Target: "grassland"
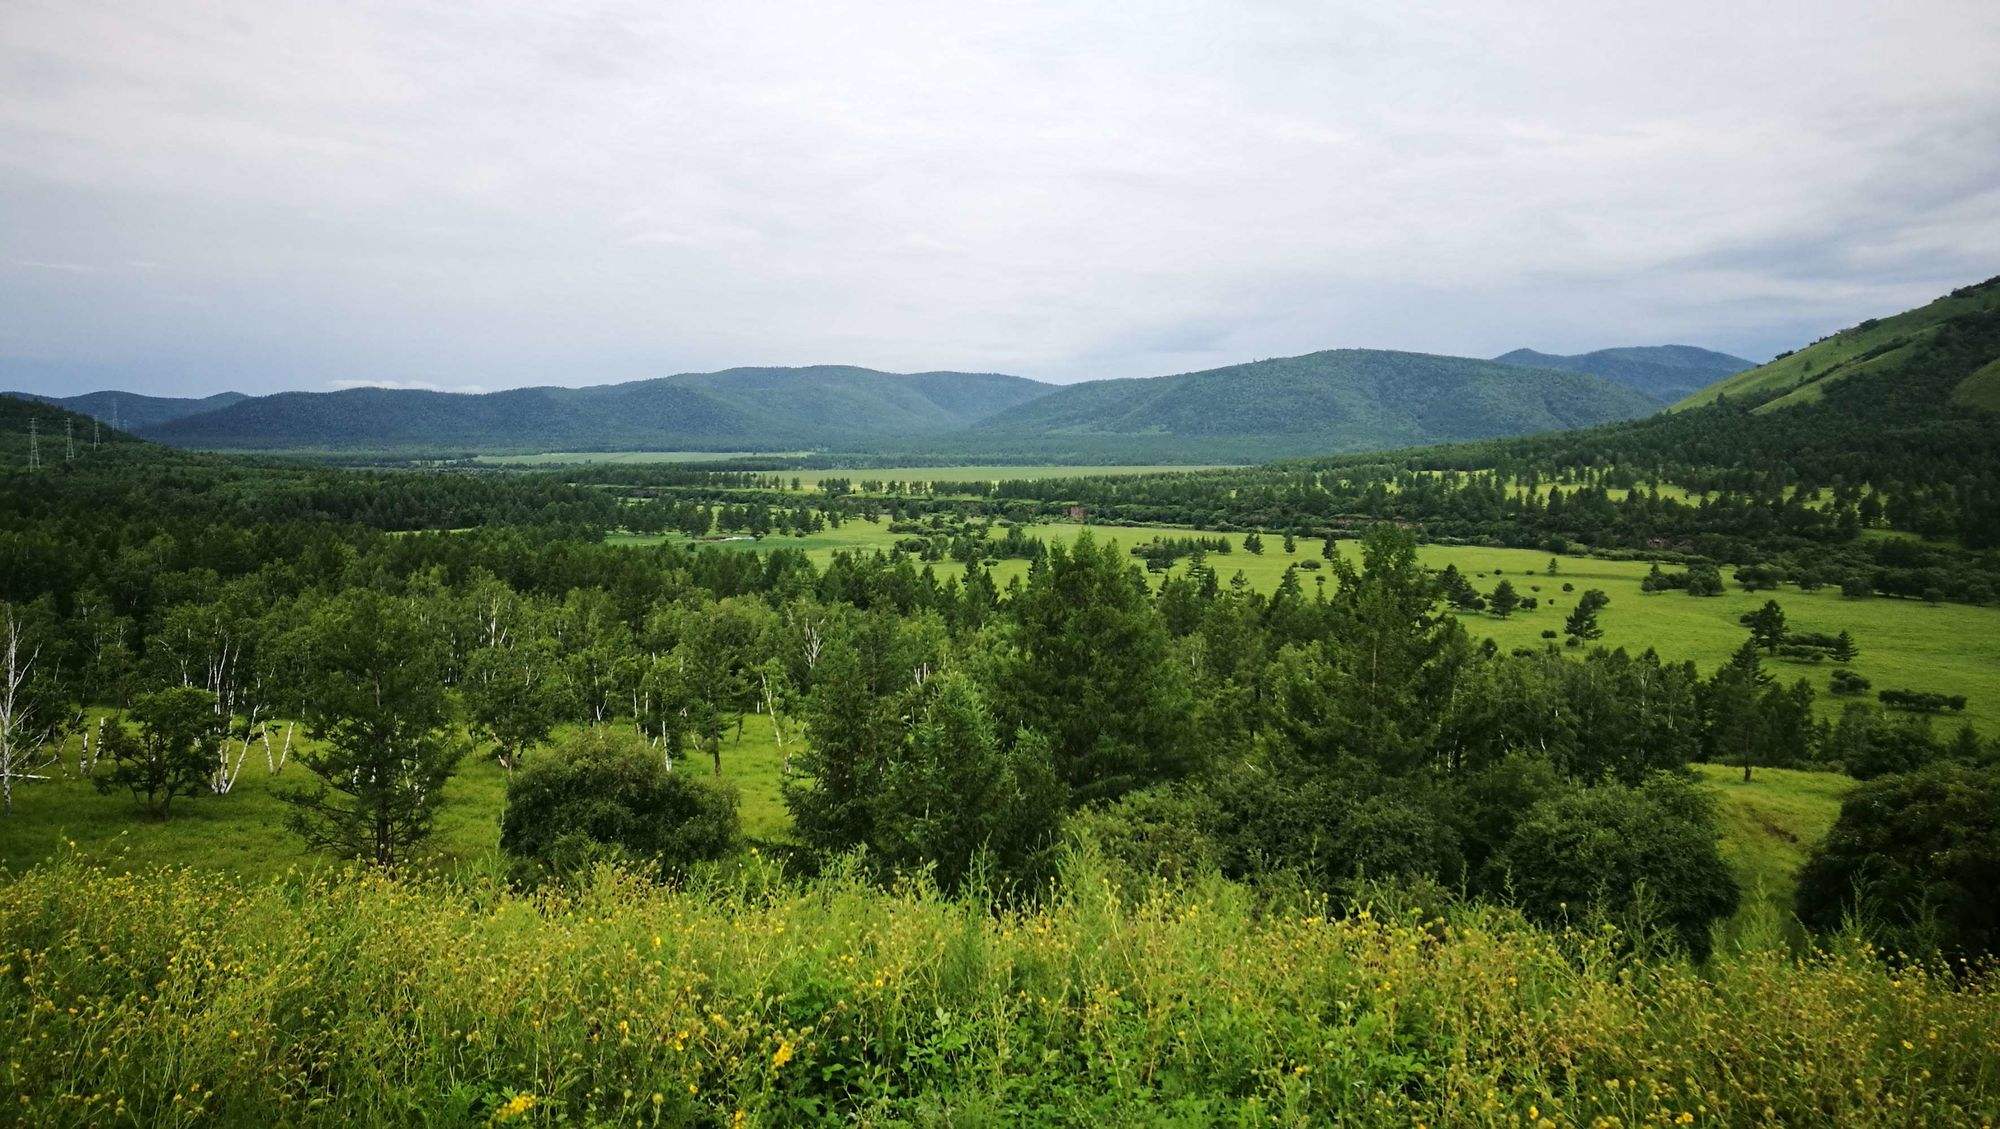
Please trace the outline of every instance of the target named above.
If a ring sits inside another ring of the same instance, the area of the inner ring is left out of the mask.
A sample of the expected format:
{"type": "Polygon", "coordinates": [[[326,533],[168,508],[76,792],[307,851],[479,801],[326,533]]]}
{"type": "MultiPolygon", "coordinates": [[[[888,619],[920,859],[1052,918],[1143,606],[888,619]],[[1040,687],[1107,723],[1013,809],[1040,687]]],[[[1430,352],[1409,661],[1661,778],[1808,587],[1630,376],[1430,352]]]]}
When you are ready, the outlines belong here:
{"type": "Polygon", "coordinates": [[[830,477],[853,481],[916,482],[943,485],[981,481],[1036,480],[1051,478],[1119,476],[1223,469],[1227,464],[1177,465],[1149,464],[1064,465],[1060,464],[1022,465],[987,464],[959,466],[911,466],[868,468],[819,469],[782,472],[785,478],[798,477],[804,486],[814,487],[830,477]]]}
{"type": "MultiPolygon", "coordinates": [[[[1589,587],[1604,590],[1612,602],[1599,618],[1605,647],[1652,648],[1673,661],[1692,660],[1706,672],[1726,660],[1747,636],[1737,617],[1777,598],[1795,631],[1851,632],[1862,653],[1852,667],[1880,688],[1921,688],[1968,697],[1966,712],[1939,716],[1940,728],[1968,721],[1987,736],[2000,735],[2000,607],[1942,604],[1877,597],[1851,599],[1832,589],[1746,592],[1732,584],[1723,596],[1696,598],[1681,592],[1646,593],[1639,588],[1650,564],[1573,556],[1557,557],[1558,575],[1546,575],[1549,553],[1467,546],[1424,545],[1419,557],[1433,569],[1453,564],[1484,592],[1506,578],[1523,594],[1542,600],[1541,608],[1503,619],[1479,612],[1462,618],[1474,638],[1491,638],[1503,648],[1543,645],[1542,630],[1559,630],[1578,593],[1589,587]]],[[[1267,536],[1262,556],[1242,551],[1243,534],[1203,534],[1228,537],[1236,551],[1208,558],[1225,583],[1240,572],[1253,591],[1274,591],[1289,565],[1321,560],[1322,540],[1301,537],[1294,554],[1283,553],[1281,536],[1267,536]]],[[[801,548],[821,563],[838,551],[888,550],[898,538],[883,525],[859,521],[809,537],[721,543],[747,550],[781,545],[801,548]]],[[[1050,541],[1067,541],[1085,530],[1129,547],[1157,536],[1186,536],[1188,529],[1052,523],[1028,526],[1026,532],[1050,541]]],[[[1831,717],[1842,701],[1826,693],[1832,665],[1772,661],[1769,671],[1787,682],[1803,677],[1821,692],[1819,707],[1831,717]]],[[[1026,573],[1026,561],[1006,560],[992,570],[999,584],[1026,573]]],[[[958,562],[940,561],[932,565],[940,579],[963,574],[958,562]]],[[[1309,596],[1325,570],[1299,576],[1309,596]]],[[[636,543],[682,538],[614,536],[613,540],[636,543]]],[[[1352,542],[1336,542],[1336,548],[1352,557],[1358,551],[1352,542]]]]}
{"type": "Polygon", "coordinates": [[[749,458],[783,458],[800,456],[810,452],[622,451],[568,451],[523,454],[481,455],[471,461],[485,465],[542,467],[562,465],[607,463],[624,464],[694,463],[749,458]]]}

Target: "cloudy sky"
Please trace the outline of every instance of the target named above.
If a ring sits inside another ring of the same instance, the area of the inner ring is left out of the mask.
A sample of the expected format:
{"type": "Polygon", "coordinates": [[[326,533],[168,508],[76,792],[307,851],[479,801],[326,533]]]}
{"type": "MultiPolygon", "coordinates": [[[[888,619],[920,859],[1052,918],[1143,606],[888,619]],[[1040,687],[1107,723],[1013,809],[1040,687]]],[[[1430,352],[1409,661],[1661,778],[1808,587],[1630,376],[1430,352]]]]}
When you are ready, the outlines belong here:
{"type": "Polygon", "coordinates": [[[1489,355],[1524,344],[1558,352],[1671,340],[1756,357],[2000,272],[2000,2],[1768,3],[976,3],[767,4],[752,0],[597,3],[0,0],[0,384],[58,393],[112,385],[166,394],[398,383],[453,388],[595,383],[740,364],[852,363],[892,369],[996,369],[1056,381],[1155,374],[1344,345],[1489,355]]]}

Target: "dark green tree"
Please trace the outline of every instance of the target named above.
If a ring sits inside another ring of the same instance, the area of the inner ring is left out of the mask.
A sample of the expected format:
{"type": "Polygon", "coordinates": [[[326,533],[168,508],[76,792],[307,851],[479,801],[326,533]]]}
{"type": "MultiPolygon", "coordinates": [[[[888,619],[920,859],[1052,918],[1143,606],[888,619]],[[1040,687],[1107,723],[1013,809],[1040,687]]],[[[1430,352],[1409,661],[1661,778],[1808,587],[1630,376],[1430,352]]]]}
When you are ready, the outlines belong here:
{"type": "Polygon", "coordinates": [[[2000,832],[2000,773],[1945,761],[1917,770],[1887,776],[1855,788],[1847,795],[1832,829],[1808,858],[1800,874],[1796,897],[1799,918],[1809,928],[1822,933],[1839,929],[1852,918],[1888,949],[1917,954],[1940,950],[1951,956],[1975,957],[2000,951],[2000,832]]]}
{"type": "Polygon", "coordinates": [[[555,725],[571,712],[572,698],[560,672],[560,657],[551,640],[535,639],[503,647],[485,647],[469,656],[461,685],[471,734],[493,745],[495,758],[507,772],[517,768],[528,749],[546,742],[555,725]]]}
{"type": "Polygon", "coordinates": [[[136,733],[119,720],[103,728],[99,757],[110,764],[109,770],[94,777],[94,784],[102,794],[126,789],[147,813],[168,820],[174,797],[198,795],[207,790],[227,731],[217,710],[216,695],[195,687],[174,687],[139,696],[129,714],[138,727],[136,733]]]}
{"type": "Polygon", "coordinates": [[[1787,628],[1785,615],[1780,605],[1774,600],[1767,600],[1762,607],[1741,617],[1741,622],[1749,629],[1752,641],[1770,653],[1774,652],[1786,639],[1787,628]]]}
{"type": "Polygon", "coordinates": [[[1573,638],[1585,642],[1594,641],[1602,637],[1603,632],[1597,621],[1597,613],[1609,604],[1609,598],[1602,590],[1587,589],[1580,596],[1576,605],[1565,621],[1565,632],[1573,638]]]}
{"type": "Polygon", "coordinates": [[[741,837],[734,789],[685,772],[670,772],[659,753],[627,733],[593,727],[530,760],[509,779],[500,835],[500,847],[516,861],[517,873],[529,878],[572,872],[599,861],[628,861],[672,873],[698,862],[723,858],[737,849],[741,837]]]}
{"type": "Polygon", "coordinates": [[[990,860],[1000,876],[1023,881],[1039,875],[1064,819],[1065,801],[1046,740],[1029,731],[1003,742],[977,685],[963,673],[947,671],[911,691],[904,709],[909,720],[900,750],[884,764],[880,779],[870,782],[868,797],[875,810],[870,853],[895,867],[933,866],[940,885],[956,889],[981,857],[990,860]]]}
{"type": "Polygon", "coordinates": [[[1676,776],[1661,773],[1635,788],[1612,784],[1567,789],[1537,802],[1521,819],[1490,864],[1483,884],[1490,890],[1508,892],[1530,918],[1550,925],[1583,920],[1595,915],[1636,926],[1660,927],[1697,959],[1705,959],[1711,949],[1711,925],[1735,911],[1740,897],[1736,880],[1721,855],[1712,799],[1695,784],[1676,776]]]}
{"type": "Polygon", "coordinates": [[[1141,572],[1127,564],[1114,544],[1098,542],[1086,531],[1068,548],[1052,545],[1046,562],[1010,606],[1015,621],[1010,643],[990,681],[1000,731],[1031,729],[1049,739],[1058,774],[1078,804],[1187,775],[1201,753],[1185,723],[1193,707],[1182,669],[1171,661],[1170,639],[1141,572]]]}
{"type": "Polygon", "coordinates": [[[289,824],[311,847],[393,868],[430,835],[445,786],[463,754],[465,746],[448,731],[454,712],[444,681],[444,654],[439,637],[406,602],[368,589],[350,589],[308,610],[288,644],[303,657],[301,702],[305,727],[319,745],[301,752],[298,759],[318,778],[315,787],[289,790],[280,797],[292,806],[289,824]]]}
{"type": "Polygon", "coordinates": [[[1521,606],[1521,598],[1510,581],[1503,579],[1496,586],[1488,600],[1490,609],[1497,617],[1505,619],[1521,606]]]}

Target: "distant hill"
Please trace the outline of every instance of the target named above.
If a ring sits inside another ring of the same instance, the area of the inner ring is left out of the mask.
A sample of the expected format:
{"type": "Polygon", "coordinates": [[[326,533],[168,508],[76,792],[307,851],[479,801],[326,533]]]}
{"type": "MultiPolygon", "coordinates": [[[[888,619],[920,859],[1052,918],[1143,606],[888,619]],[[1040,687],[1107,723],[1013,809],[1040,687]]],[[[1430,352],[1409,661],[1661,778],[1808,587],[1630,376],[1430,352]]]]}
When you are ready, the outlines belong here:
{"type": "Polygon", "coordinates": [[[1672,404],[1727,376],[1755,367],[1754,362],[1735,356],[1688,345],[1668,345],[1608,348],[1575,355],[1556,355],[1523,348],[1493,358],[1500,363],[1583,373],[1599,376],[1640,392],[1663,404],[1672,404]]]}
{"type": "Polygon", "coordinates": [[[1068,386],[983,420],[963,437],[971,446],[1022,445],[1033,439],[1055,447],[1102,439],[1113,443],[1148,440],[1161,447],[1190,443],[1212,453],[1222,440],[1269,456],[1348,451],[1541,432],[1632,418],[1653,412],[1658,405],[1649,398],[1596,376],[1465,358],[1402,352],[1342,349],[1158,378],[1095,381],[1068,386]]]}
{"type": "Polygon", "coordinates": [[[390,451],[597,450],[634,449],[771,450],[869,445],[960,429],[983,417],[1048,393],[1052,386],[1019,377],[989,373],[936,372],[897,374],[843,365],[797,368],[744,368],[582,388],[538,387],[474,395],[368,387],[328,393],[282,393],[141,429],[143,436],[179,446],[247,450],[329,449],[390,451]]]}
{"type": "Polygon", "coordinates": [[[23,392],[12,392],[5,395],[49,403],[127,430],[140,429],[229,406],[250,398],[239,392],[225,392],[201,398],[158,397],[124,391],[106,390],[66,397],[55,397],[23,392]]]}

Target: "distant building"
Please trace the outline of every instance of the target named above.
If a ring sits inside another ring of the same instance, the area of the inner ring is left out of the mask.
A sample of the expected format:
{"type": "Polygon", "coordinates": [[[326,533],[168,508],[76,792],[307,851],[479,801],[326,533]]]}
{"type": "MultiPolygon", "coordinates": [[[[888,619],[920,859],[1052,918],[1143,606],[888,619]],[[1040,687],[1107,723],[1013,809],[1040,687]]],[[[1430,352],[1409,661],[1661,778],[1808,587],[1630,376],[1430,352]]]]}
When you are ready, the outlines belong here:
{"type": "Polygon", "coordinates": [[[1082,522],[1086,520],[1087,516],[1087,511],[1085,507],[1080,505],[1073,505],[1067,509],[1067,516],[1072,520],[1078,522],[1082,522]]]}

